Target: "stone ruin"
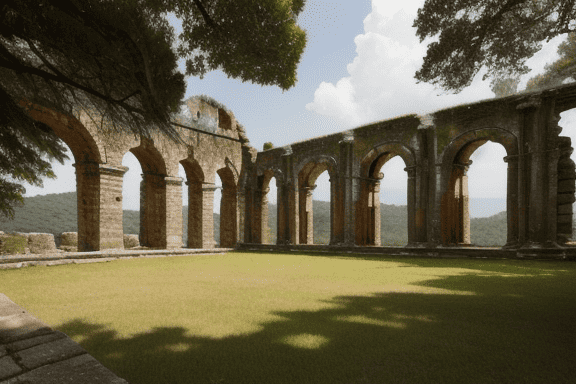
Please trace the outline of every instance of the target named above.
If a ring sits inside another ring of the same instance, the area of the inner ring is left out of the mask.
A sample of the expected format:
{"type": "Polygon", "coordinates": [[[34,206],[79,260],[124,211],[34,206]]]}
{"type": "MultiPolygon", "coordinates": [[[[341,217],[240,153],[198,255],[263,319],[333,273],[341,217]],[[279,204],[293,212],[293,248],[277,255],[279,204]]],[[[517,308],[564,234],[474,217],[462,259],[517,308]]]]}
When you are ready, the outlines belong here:
{"type": "Polygon", "coordinates": [[[135,155],[142,167],[139,243],[143,246],[162,249],[182,247],[182,182],[188,185],[188,248],[215,248],[213,236],[213,207],[216,172],[222,181],[220,247],[232,247],[238,244],[259,244],[267,242],[267,195],[271,178],[276,178],[278,210],[277,245],[313,244],[312,192],[318,175],[327,170],[330,176],[330,247],[380,246],[379,187],[385,180],[379,170],[392,157],[401,156],[408,176],[408,249],[470,246],[470,225],[467,171],[472,153],[487,141],[499,143],[508,152],[504,160],[508,166],[507,191],[507,242],[504,249],[526,250],[561,249],[572,235],[572,219],[576,174],[570,138],[560,135],[559,113],[576,107],[576,85],[565,85],[553,89],[460,105],[424,116],[410,115],[377,122],[346,131],[259,152],[251,147],[244,130],[230,111],[206,98],[189,100],[187,119],[176,126],[185,144],[178,145],[161,135],[148,139],[127,134],[107,131],[81,113],[70,116],[33,104],[28,105],[29,115],[51,127],[71,149],[75,160],[78,206],[78,250],[87,251],[126,247],[122,226],[122,180],[127,168],[120,163],[127,150],[135,155]],[[185,180],[177,175],[180,163],[186,172],[185,180]]]}

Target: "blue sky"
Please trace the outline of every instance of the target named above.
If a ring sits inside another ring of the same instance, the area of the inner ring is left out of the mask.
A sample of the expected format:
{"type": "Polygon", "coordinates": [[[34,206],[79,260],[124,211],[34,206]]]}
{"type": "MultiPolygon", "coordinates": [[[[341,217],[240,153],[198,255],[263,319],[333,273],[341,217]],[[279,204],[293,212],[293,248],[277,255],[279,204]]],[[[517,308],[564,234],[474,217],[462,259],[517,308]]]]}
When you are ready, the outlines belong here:
{"type": "MultiPolygon", "coordinates": [[[[308,40],[305,52],[298,68],[298,81],[295,87],[285,92],[276,87],[262,86],[230,79],[220,71],[211,72],[202,79],[188,77],[186,97],[201,94],[207,94],[227,106],[244,126],[252,145],[260,151],[264,142],[270,141],[277,146],[349,129],[360,125],[409,113],[423,113],[455,105],[493,97],[488,83],[481,80],[481,72],[470,86],[458,95],[448,94],[428,84],[416,84],[413,77],[425,54],[426,44],[420,44],[411,25],[423,0],[408,0],[397,2],[387,0],[359,1],[340,0],[328,1],[308,0],[298,22],[307,32],[308,40]]],[[[487,198],[504,197],[506,185],[506,168],[502,158],[506,155],[500,146],[487,144],[475,152],[469,175],[470,196],[487,198]]],[[[384,166],[381,201],[399,204],[405,202],[406,178],[402,161],[397,157],[384,166]]],[[[62,166],[57,163],[53,167],[59,179],[46,181],[43,189],[27,186],[27,196],[75,191],[73,160],[62,166]]],[[[123,164],[130,168],[124,179],[124,209],[139,209],[139,187],[141,168],[131,153],[124,157],[123,164]]],[[[557,45],[564,39],[560,37],[550,42],[528,63],[534,74],[540,72],[545,64],[555,59],[557,45]]],[[[328,177],[322,174],[313,197],[322,200],[329,200],[328,177]]],[[[563,115],[561,126],[576,120],[568,113],[563,115]]]]}

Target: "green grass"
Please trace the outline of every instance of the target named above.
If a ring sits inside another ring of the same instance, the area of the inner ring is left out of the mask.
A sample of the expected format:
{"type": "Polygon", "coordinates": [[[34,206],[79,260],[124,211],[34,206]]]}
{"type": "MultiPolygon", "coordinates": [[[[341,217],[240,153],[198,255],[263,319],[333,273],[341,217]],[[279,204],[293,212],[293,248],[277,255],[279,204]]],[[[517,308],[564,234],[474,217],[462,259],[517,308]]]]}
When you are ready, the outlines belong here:
{"type": "Polygon", "coordinates": [[[229,253],[222,255],[123,260],[108,263],[39,267],[0,271],[0,291],[39,318],[72,337],[106,366],[133,384],[160,383],[550,383],[572,383],[576,376],[576,263],[504,260],[426,259],[411,258],[399,259],[354,258],[330,255],[229,253]]]}

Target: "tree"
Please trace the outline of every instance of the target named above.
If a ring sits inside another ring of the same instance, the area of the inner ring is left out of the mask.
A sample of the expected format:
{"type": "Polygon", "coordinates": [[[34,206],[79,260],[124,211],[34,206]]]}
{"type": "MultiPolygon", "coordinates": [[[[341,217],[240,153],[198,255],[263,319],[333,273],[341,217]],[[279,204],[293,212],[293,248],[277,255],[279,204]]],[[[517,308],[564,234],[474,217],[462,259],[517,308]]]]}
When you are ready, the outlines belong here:
{"type": "Polygon", "coordinates": [[[534,91],[560,85],[567,81],[576,79],[576,33],[570,33],[565,41],[560,44],[557,51],[560,57],[552,63],[546,65],[543,73],[532,78],[527,82],[526,89],[528,91],[534,91]]]}
{"type": "Polygon", "coordinates": [[[493,80],[491,84],[491,90],[495,93],[495,97],[499,98],[500,97],[504,97],[512,95],[518,92],[517,88],[520,81],[519,76],[514,78],[507,78],[503,79],[499,78],[493,80]]]}
{"type": "Polygon", "coordinates": [[[418,81],[430,82],[448,90],[458,92],[470,84],[473,78],[484,65],[488,69],[483,78],[503,79],[516,77],[530,71],[524,62],[542,48],[542,41],[547,41],[558,35],[576,31],[576,0],[427,0],[419,11],[413,25],[421,42],[428,38],[436,39],[429,43],[427,53],[422,66],[415,76],[418,81]]]}
{"type": "Polygon", "coordinates": [[[210,70],[222,69],[228,76],[265,85],[276,85],[285,90],[296,84],[296,69],[306,42],[305,32],[297,26],[296,18],[303,8],[305,0],[33,0],[4,0],[0,7],[0,108],[8,113],[0,119],[0,214],[11,215],[10,205],[23,198],[22,180],[41,186],[42,177],[51,176],[51,166],[42,157],[64,161],[64,147],[50,129],[25,116],[23,105],[30,102],[75,116],[81,111],[97,121],[106,121],[112,129],[128,131],[147,136],[154,130],[159,130],[175,140],[179,139],[170,122],[171,116],[179,110],[185,91],[184,74],[178,72],[177,59],[186,59],[186,75],[202,76],[210,70]],[[167,18],[171,13],[182,20],[183,31],[178,40],[167,18]]]}

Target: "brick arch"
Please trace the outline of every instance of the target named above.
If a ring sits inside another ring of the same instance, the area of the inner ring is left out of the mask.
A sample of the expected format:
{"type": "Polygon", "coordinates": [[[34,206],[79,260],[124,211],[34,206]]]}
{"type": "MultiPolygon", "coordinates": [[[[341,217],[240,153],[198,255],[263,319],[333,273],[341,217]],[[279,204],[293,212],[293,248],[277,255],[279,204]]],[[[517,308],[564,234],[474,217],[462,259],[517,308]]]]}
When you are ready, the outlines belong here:
{"type": "Polygon", "coordinates": [[[441,239],[443,245],[470,245],[470,227],[468,181],[467,171],[471,163],[469,158],[479,147],[489,141],[500,144],[505,148],[507,156],[504,160],[508,163],[507,200],[507,223],[508,233],[506,246],[510,247],[515,245],[518,241],[519,226],[518,221],[519,194],[518,185],[518,138],[513,133],[501,128],[485,128],[466,132],[454,138],[445,149],[442,157],[441,178],[441,199],[440,203],[441,239]]]}
{"type": "Polygon", "coordinates": [[[414,179],[414,170],[416,166],[415,156],[412,150],[401,142],[390,142],[378,145],[367,152],[362,158],[360,165],[360,196],[356,208],[356,232],[355,241],[357,245],[368,245],[381,246],[381,218],[379,193],[382,176],[380,170],[384,164],[394,157],[399,156],[403,159],[408,175],[407,201],[408,205],[408,241],[410,245],[414,240],[414,227],[416,213],[414,209],[416,194],[414,179]]]}

